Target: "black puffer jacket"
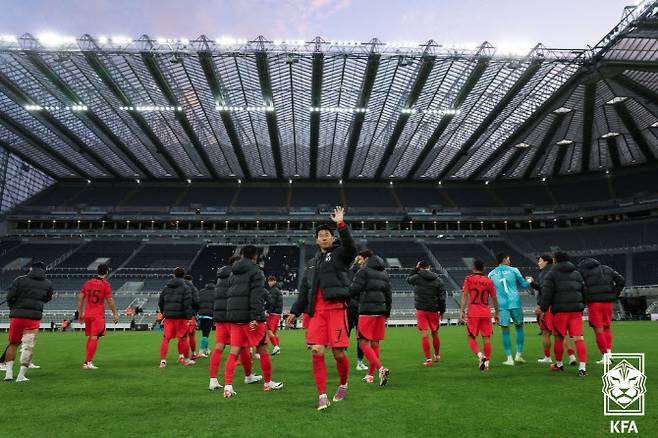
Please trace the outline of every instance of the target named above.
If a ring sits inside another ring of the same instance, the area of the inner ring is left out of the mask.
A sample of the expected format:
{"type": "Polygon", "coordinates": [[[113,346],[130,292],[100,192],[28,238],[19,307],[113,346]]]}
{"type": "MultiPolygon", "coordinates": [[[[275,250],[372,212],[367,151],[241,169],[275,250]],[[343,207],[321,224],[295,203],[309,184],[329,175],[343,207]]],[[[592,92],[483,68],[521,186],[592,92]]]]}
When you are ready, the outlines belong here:
{"type": "Polygon", "coordinates": [[[265,310],[268,300],[264,274],[259,267],[250,260],[243,258],[233,264],[231,270],[232,274],[229,278],[229,284],[227,296],[227,321],[233,323],[248,323],[252,321],[266,321],[265,310]]]}
{"type": "Polygon", "coordinates": [[[374,255],[369,257],[364,267],[359,270],[354,277],[350,289],[351,296],[359,297],[359,315],[381,315],[390,316],[392,298],[391,287],[389,278],[384,261],[381,257],[374,255]]]}
{"type": "Polygon", "coordinates": [[[544,267],[539,273],[538,278],[529,285],[536,291],[537,299],[537,305],[541,305],[541,298],[542,296],[541,291],[541,287],[543,283],[545,276],[549,273],[553,266],[554,265],[550,264],[544,267]]]}
{"type": "Polygon", "coordinates": [[[585,302],[611,302],[616,300],[619,296],[625,285],[625,280],[623,276],[607,265],[602,265],[598,260],[591,258],[585,258],[579,262],[577,269],[582,275],[586,285],[586,291],[585,302]]]}
{"type": "Polygon", "coordinates": [[[10,309],[10,318],[22,318],[36,320],[41,320],[42,318],[44,304],[50,301],[53,295],[53,289],[50,280],[46,279],[45,271],[40,268],[32,268],[28,274],[15,278],[9,287],[6,298],[8,306],[10,309]]]}
{"type": "Polygon", "coordinates": [[[213,317],[214,303],[215,299],[216,287],[215,283],[207,283],[203,289],[199,293],[199,303],[198,316],[213,317]]]}
{"type": "Polygon", "coordinates": [[[190,319],[194,314],[192,290],[186,283],[184,279],[180,278],[172,278],[166,285],[160,295],[158,305],[160,310],[166,319],[190,319]]]}
{"type": "Polygon", "coordinates": [[[429,270],[414,270],[414,272],[407,277],[407,282],[414,286],[414,298],[416,310],[430,311],[444,313],[446,308],[446,293],[444,284],[437,274],[429,270]]]}
{"type": "Polygon", "coordinates": [[[199,298],[199,291],[193,283],[193,282],[189,280],[185,280],[185,283],[190,289],[192,296],[192,306],[195,314],[199,309],[200,296],[199,298]]]}
{"type": "Polygon", "coordinates": [[[340,244],[336,242],[330,250],[324,253],[318,251],[313,259],[308,261],[304,274],[310,280],[308,289],[300,290],[297,301],[292,306],[291,313],[298,316],[307,308],[309,316],[313,316],[315,311],[316,291],[319,286],[326,301],[343,302],[347,304],[350,298],[349,288],[350,284],[348,273],[349,268],[355,257],[357,252],[355,244],[348,226],[338,227],[340,238],[340,244]]]}
{"type": "MultiPolygon", "coordinates": [[[[351,295],[348,306],[348,314],[357,319],[358,319],[359,305],[359,296],[351,295]]],[[[350,283],[352,283],[354,278],[356,274],[359,270],[361,266],[357,263],[355,261],[348,271],[348,275],[350,283]]]]}
{"type": "Polygon", "coordinates": [[[555,264],[549,273],[544,277],[541,290],[542,298],[540,306],[542,311],[545,312],[550,308],[552,313],[555,314],[562,312],[582,312],[584,308],[585,287],[583,277],[576,269],[575,265],[568,261],[555,264]]]}
{"type": "Polygon", "coordinates": [[[217,282],[215,290],[214,303],[213,307],[214,311],[213,316],[215,322],[227,322],[227,303],[229,282],[229,278],[231,274],[231,266],[223,266],[218,272],[217,277],[217,282]]]}
{"type": "Polygon", "coordinates": [[[282,314],[283,310],[283,297],[281,292],[276,285],[271,288],[266,286],[269,296],[269,302],[267,310],[269,313],[278,314],[282,314]]]}

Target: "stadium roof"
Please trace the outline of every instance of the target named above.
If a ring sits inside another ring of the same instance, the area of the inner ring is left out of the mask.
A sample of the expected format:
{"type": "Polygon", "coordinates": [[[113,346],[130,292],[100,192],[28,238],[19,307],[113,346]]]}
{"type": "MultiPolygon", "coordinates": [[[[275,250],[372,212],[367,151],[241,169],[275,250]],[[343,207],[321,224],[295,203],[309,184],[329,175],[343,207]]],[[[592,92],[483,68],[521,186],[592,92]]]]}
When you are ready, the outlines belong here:
{"type": "Polygon", "coordinates": [[[0,35],[0,145],[55,179],[121,180],[128,179],[339,179],[482,180],[538,178],[606,170],[652,162],[658,158],[658,1],[645,1],[625,9],[621,22],[594,47],[582,50],[493,46],[486,42],[476,47],[444,46],[434,42],[326,41],[319,37],[309,41],[271,41],[261,36],[249,41],[201,36],[194,40],[82,36],[76,39],[54,35],[0,35]]]}

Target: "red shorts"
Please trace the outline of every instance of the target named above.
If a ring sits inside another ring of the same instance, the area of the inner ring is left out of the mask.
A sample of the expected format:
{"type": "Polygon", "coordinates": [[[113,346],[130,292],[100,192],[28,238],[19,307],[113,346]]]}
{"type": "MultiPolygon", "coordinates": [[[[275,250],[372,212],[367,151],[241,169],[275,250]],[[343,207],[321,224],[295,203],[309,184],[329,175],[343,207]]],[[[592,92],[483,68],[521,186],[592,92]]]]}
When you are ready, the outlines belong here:
{"type": "Polygon", "coordinates": [[[385,339],[386,321],[386,317],[382,315],[360,315],[358,322],[358,333],[360,338],[372,341],[377,341],[385,339]]]}
{"type": "Polygon", "coordinates": [[[164,319],[164,337],[168,339],[179,338],[185,337],[188,333],[189,327],[189,320],[185,319],[164,319]]]}
{"type": "Polygon", "coordinates": [[[420,310],[416,310],[417,324],[418,330],[429,330],[434,331],[438,330],[440,325],[439,320],[439,312],[428,311],[420,310]]]}
{"type": "Polygon", "coordinates": [[[555,336],[566,337],[568,332],[569,336],[575,337],[583,335],[583,327],[582,312],[561,312],[553,315],[553,332],[555,336]]]}
{"type": "Polygon", "coordinates": [[[610,327],[612,320],[613,306],[613,302],[592,302],[587,304],[588,312],[589,325],[594,328],[599,328],[610,327]]]}
{"type": "Polygon", "coordinates": [[[231,345],[230,328],[229,323],[223,322],[215,322],[216,336],[216,343],[226,345],[231,345]]]}
{"type": "Polygon", "coordinates": [[[22,342],[22,338],[25,331],[34,330],[38,330],[40,327],[40,320],[36,320],[24,318],[10,318],[9,337],[9,344],[18,344],[22,342]]]}
{"type": "Polygon", "coordinates": [[[479,335],[484,337],[488,337],[492,335],[493,325],[491,321],[491,317],[467,317],[466,326],[467,324],[467,335],[475,337],[479,335]]]}
{"type": "Polygon", "coordinates": [[[230,331],[230,345],[238,347],[253,347],[261,345],[267,345],[267,330],[265,322],[258,322],[256,326],[255,330],[251,330],[248,323],[229,323],[230,331]]]}
{"type": "Polygon", "coordinates": [[[307,329],[310,323],[310,321],[311,317],[306,313],[304,313],[303,316],[302,321],[302,325],[303,329],[307,329]]]}
{"type": "Polygon", "coordinates": [[[106,322],[104,318],[100,317],[84,317],[85,331],[85,336],[89,337],[94,336],[100,337],[105,336],[106,332],[106,322]]]}
{"type": "Polygon", "coordinates": [[[266,322],[268,330],[270,330],[274,335],[278,331],[281,318],[281,314],[268,314],[266,322]]]}
{"type": "Polygon", "coordinates": [[[547,331],[552,332],[553,330],[553,320],[554,316],[552,312],[551,313],[550,308],[543,314],[543,315],[539,321],[539,326],[542,331],[547,331]]]}
{"type": "Polygon", "coordinates": [[[345,309],[326,310],[316,311],[313,317],[310,319],[306,333],[306,343],[309,345],[320,345],[329,346],[333,348],[345,348],[349,346],[349,338],[347,318],[347,313],[345,309]]]}

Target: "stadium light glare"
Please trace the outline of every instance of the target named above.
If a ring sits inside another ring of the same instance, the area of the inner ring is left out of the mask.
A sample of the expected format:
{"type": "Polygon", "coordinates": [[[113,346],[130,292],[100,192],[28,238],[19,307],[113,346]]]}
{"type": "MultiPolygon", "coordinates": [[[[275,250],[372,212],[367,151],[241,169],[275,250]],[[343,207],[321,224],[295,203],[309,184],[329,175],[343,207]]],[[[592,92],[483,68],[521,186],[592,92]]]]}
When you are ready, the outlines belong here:
{"type": "Polygon", "coordinates": [[[91,180],[89,179],[86,180],[87,184],[91,184],[91,180]]]}
{"type": "Polygon", "coordinates": [[[339,181],[340,186],[341,185],[343,184],[343,180],[341,178],[339,181]]]}
{"type": "Polygon", "coordinates": [[[18,42],[16,36],[9,34],[3,34],[5,35],[0,35],[0,40],[1,42],[16,43],[18,42]]]}
{"type": "Polygon", "coordinates": [[[608,105],[612,105],[620,103],[625,101],[629,98],[625,96],[616,96],[605,103],[608,105]]]}
{"type": "Polygon", "coordinates": [[[135,180],[137,184],[140,184],[141,183],[140,179],[137,179],[135,180]]]}
{"type": "Polygon", "coordinates": [[[615,132],[611,131],[611,132],[606,133],[602,135],[601,134],[601,138],[605,139],[615,137],[621,135],[617,132],[615,132]]]}
{"type": "Polygon", "coordinates": [[[133,42],[132,38],[124,36],[112,36],[110,40],[113,44],[120,45],[127,45],[132,43],[133,42]]]}
{"type": "Polygon", "coordinates": [[[37,34],[37,38],[42,45],[50,47],[61,46],[69,44],[75,44],[77,40],[73,37],[69,36],[64,36],[53,33],[47,32],[46,33],[37,34]]]}
{"type": "Polygon", "coordinates": [[[658,121],[655,122],[649,126],[652,128],[658,128],[658,121]]]}
{"type": "Polygon", "coordinates": [[[189,177],[187,180],[188,185],[189,184],[193,183],[192,182],[192,181],[189,177]]]}
{"type": "Polygon", "coordinates": [[[458,109],[425,109],[422,113],[433,115],[442,115],[440,116],[449,115],[459,115],[462,111],[458,109]]]}
{"type": "Polygon", "coordinates": [[[489,181],[487,181],[489,180],[485,181],[485,185],[489,185],[489,181]]]}
{"type": "Polygon", "coordinates": [[[242,179],[238,179],[237,182],[239,184],[241,184],[242,181],[240,180],[242,179]]]}
{"type": "Polygon", "coordinates": [[[531,145],[527,143],[523,142],[520,143],[515,145],[514,147],[519,148],[527,148],[531,147],[531,145]]]}
{"type": "Polygon", "coordinates": [[[542,177],[542,182],[544,182],[548,179],[546,177],[542,177]]]}
{"type": "Polygon", "coordinates": [[[566,139],[562,139],[555,144],[559,145],[564,146],[573,144],[573,140],[566,139]]]}
{"type": "Polygon", "coordinates": [[[288,182],[290,184],[292,184],[293,181],[291,180],[293,179],[289,179],[288,182]]]}
{"type": "Polygon", "coordinates": [[[319,112],[342,113],[363,113],[367,112],[367,108],[357,107],[309,107],[309,112],[319,112]]]}
{"type": "Polygon", "coordinates": [[[554,110],[553,113],[558,114],[563,114],[571,112],[573,110],[570,108],[565,107],[561,107],[554,110]]]}
{"type": "Polygon", "coordinates": [[[525,42],[504,41],[495,45],[496,51],[496,55],[519,56],[523,56],[528,54],[533,46],[532,44],[525,42]]]}

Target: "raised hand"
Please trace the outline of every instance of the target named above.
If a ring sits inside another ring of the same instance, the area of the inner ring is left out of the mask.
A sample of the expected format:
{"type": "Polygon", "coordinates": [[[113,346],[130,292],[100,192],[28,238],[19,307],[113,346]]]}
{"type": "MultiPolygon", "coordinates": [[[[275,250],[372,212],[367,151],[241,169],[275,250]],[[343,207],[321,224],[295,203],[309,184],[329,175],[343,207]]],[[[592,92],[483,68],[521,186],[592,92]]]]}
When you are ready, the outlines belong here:
{"type": "Polygon", "coordinates": [[[331,220],[337,224],[344,222],[344,208],[340,206],[336,206],[338,207],[335,207],[334,211],[331,215],[331,220]]]}

